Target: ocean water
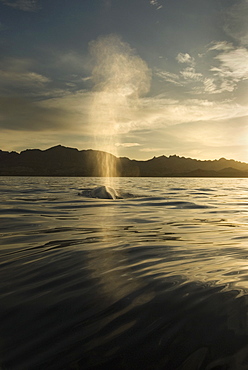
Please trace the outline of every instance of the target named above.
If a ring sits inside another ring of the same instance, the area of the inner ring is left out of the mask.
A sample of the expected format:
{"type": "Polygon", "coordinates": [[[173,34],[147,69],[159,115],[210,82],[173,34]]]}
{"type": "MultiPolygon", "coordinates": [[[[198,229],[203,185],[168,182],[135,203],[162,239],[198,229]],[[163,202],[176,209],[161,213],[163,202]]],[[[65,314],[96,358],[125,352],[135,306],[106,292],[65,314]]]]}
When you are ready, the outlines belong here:
{"type": "Polygon", "coordinates": [[[91,198],[78,195],[85,189],[103,184],[105,179],[97,178],[0,177],[0,370],[113,369],[168,369],[193,370],[248,369],[248,179],[180,178],[113,178],[113,186],[121,193],[126,193],[123,199],[112,200],[91,198]]]}

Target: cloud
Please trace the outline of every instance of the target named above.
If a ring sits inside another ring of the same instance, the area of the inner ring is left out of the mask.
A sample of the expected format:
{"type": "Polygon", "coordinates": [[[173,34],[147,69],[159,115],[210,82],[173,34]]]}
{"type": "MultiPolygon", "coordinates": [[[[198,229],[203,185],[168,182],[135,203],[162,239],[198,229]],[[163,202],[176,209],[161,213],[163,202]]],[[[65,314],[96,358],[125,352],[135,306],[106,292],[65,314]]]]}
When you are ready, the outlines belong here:
{"type": "Polygon", "coordinates": [[[214,60],[218,62],[218,65],[210,67],[210,71],[213,75],[213,78],[205,80],[205,86],[209,86],[210,81],[212,81],[212,88],[214,83],[217,89],[209,89],[214,93],[231,92],[237,89],[239,82],[243,81],[248,79],[248,50],[243,47],[236,48],[231,44],[227,44],[220,42],[221,43],[216,43],[207,50],[210,51],[218,51],[219,53],[214,56],[214,60]]]}
{"type": "Polygon", "coordinates": [[[1,82],[0,93],[7,95],[20,94],[21,92],[30,95],[40,93],[44,90],[46,86],[51,80],[47,77],[36,72],[32,71],[32,61],[27,59],[15,58],[4,58],[0,63],[0,76],[1,82]]]}
{"type": "Polygon", "coordinates": [[[34,85],[43,86],[45,82],[46,83],[50,81],[50,79],[46,77],[34,72],[18,73],[17,72],[0,70],[0,76],[2,85],[3,84],[21,84],[22,86],[27,85],[29,86],[34,85]]]}
{"type": "MultiPolygon", "coordinates": [[[[184,64],[188,65],[188,66],[180,71],[180,80],[181,84],[185,85],[188,84],[192,85],[193,81],[195,83],[197,82],[203,84],[204,80],[204,77],[202,73],[196,72],[195,65],[195,59],[192,57],[187,53],[179,53],[176,58],[179,64],[184,64]],[[183,77],[183,83],[182,81],[181,77],[182,79],[183,77]]],[[[200,86],[194,86],[192,92],[201,91],[202,91],[202,87],[200,86]]],[[[206,90],[203,91],[207,92],[206,90]]]]}
{"type": "MultiPolygon", "coordinates": [[[[113,144],[123,153],[126,147],[132,154],[142,149],[156,147],[156,142],[161,135],[161,141],[169,142],[168,130],[173,131],[172,144],[178,130],[184,125],[201,125],[205,122],[213,124],[247,116],[247,107],[225,100],[221,101],[207,99],[198,99],[200,93],[209,96],[222,92],[229,92],[235,89],[239,81],[247,79],[248,74],[247,51],[244,47],[236,48],[230,43],[216,41],[208,46],[208,51],[201,60],[192,58],[190,53],[179,53],[171,71],[155,69],[153,75],[160,79],[159,89],[162,85],[161,80],[173,85],[162,94],[153,97],[154,90],[147,96],[143,96],[148,92],[151,74],[147,65],[131,48],[117,36],[102,37],[91,43],[92,61],[93,69],[87,70],[83,61],[88,59],[76,53],[66,53],[62,59],[54,53],[54,66],[58,67],[57,76],[64,75],[63,88],[54,89],[55,84],[48,74],[38,69],[38,64],[31,60],[22,58],[10,58],[2,60],[0,64],[0,73],[2,93],[9,92],[0,101],[0,130],[15,130],[21,133],[28,132],[32,135],[48,135],[58,132],[57,142],[73,133],[79,137],[90,137],[93,143],[95,135],[102,136],[99,123],[108,135],[113,132],[113,124],[116,128],[113,144]],[[195,94],[195,99],[181,99],[184,92],[195,94]],[[39,101],[29,101],[26,92],[32,97],[34,93],[39,97],[39,101]],[[90,90],[78,90],[79,81],[90,90]],[[212,67],[207,70],[206,65],[210,60],[212,67]],[[147,141],[144,145],[144,133],[147,133],[147,141]],[[181,94],[180,100],[171,99],[181,94]],[[156,138],[152,139],[152,132],[156,133],[156,138]],[[76,88],[73,93],[68,90],[76,88]],[[151,145],[148,141],[151,136],[151,145]]],[[[163,144],[158,141],[157,147],[161,149],[163,144]]],[[[201,136],[202,131],[198,131],[201,136]]]]}
{"type": "MultiPolygon", "coordinates": [[[[217,73],[225,77],[231,78],[237,81],[244,79],[248,79],[248,50],[244,48],[238,48],[236,49],[221,53],[214,58],[220,62],[220,67],[217,73]]],[[[211,71],[216,71],[213,67],[211,71]]]]}
{"type": "Polygon", "coordinates": [[[186,68],[180,71],[179,70],[179,74],[172,73],[168,71],[163,71],[157,68],[155,70],[155,75],[159,77],[162,80],[172,84],[176,86],[182,86],[180,87],[186,86],[193,83],[194,82],[203,82],[204,78],[202,74],[197,72],[196,72],[195,68],[191,67],[186,67],[186,68]]]}
{"type": "MultiPolygon", "coordinates": [[[[80,71],[78,66],[79,60],[75,61],[75,65],[72,64],[71,70],[68,72],[68,66],[64,64],[60,57],[56,56],[49,65],[49,77],[39,72],[39,65],[37,61],[31,59],[7,57],[0,60],[0,78],[1,82],[0,89],[0,94],[7,96],[19,96],[32,99],[34,98],[40,100],[55,97],[60,97],[66,95],[71,92],[80,91],[87,85],[87,86],[91,85],[91,76],[85,77],[81,77],[86,73],[83,67],[80,75],[78,72],[80,71]],[[53,72],[56,70],[57,75],[53,72]],[[55,74],[56,78],[52,78],[55,74]]],[[[67,60],[67,55],[65,55],[65,59],[67,60]]]]}
{"type": "Polygon", "coordinates": [[[85,82],[85,81],[89,81],[92,80],[92,76],[87,76],[89,77],[82,77],[81,80],[85,82]]]}
{"type": "MultiPolygon", "coordinates": [[[[247,136],[248,132],[247,121],[247,115],[240,118],[236,117],[232,119],[217,119],[213,121],[202,121],[183,122],[177,125],[173,125],[166,127],[161,127],[156,130],[144,131],[139,135],[141,146],[136,148],[130,149],[134,158],[140,157],[145,158],[157,155],[170,155],[175,154],[183,156],[196,157],[203,159],[213,159],[223,157],[230,158],[243,159],[247,158],[247,136]]],[[[211,108],[208,101],[200,102],[211,108]]],[[[197,99],[194,103],[197,105],[197,99]]]]}
{"type": "Polygon", "coordinates": [[[38,0],[0,0],[2,3],[13,8],[18,9],[24,11],[31,12],[35,12],[39,10],[40,9],[40,5],[38,4],[38,0]]]}
{"type": "Polygon", "coordinates": [[[199,66],[196,67],[196,62],[194,58],[187,53],[178,53],[176,59],[180,65],[186,65],[186,67],[182,69],[177,73],[173,73],[156,68],[153,73],[161,79],[176,86],[180,86],[185,90],[181,90],[190,94],[215,94],[230,93],[237,89],[239,82],[243,81],[248,79],[248,51],[246,48],[242,47],[235,48],[233,44],[225,41],[214,41],[207,46],[207,53],[202,55],[200,62],[200,68],[205,67],[199,72],[199,66]],[[210,64],[209,70],[206,70],[206,63],[210,64]],[[202,60],[203,56],[205,56],[205,60],[202,60]]]}
{"type": "Polygon", "coordinates": [[[160,78],[168,79],[172,83],[183,86],[188,87],[189,93],[198,94],[220,94],[226,92],[232,92],[237,89],[239,82],[248,79],[248,51],[246,48],[242,47],[235,48],[232,43],[225,41],[213,41],[207,48],[206,56],[211,59],[204,61],[212,64],[208,71],[204,71],[204,73],[197,72],[195,67],[196,63],[195,59],[187,53],[179,53],[176,58],[179,64],[185,64],[189,66],[179,71],[179,75],[175,74],[170,75],[169,72],[164,73],[160,71],[156,73],[160,78]]]}
{"type": "Polygon", "coordinates": [[[203,86],[193,88],[196,94],[200,94],[204,93],[211,94],[219,94],[227,92],[231,92],[235,90],[237,86],[237,82],[236,84],[233,80],[222,79],[218,78],[203,78],[202,82],[203,86]]]}
{"type": "Polygon", "coordinates": [[[200,73],[197,73],[194,68],[190,67],[185,68],[184,70],[180,71],[180,73],[183,77],[184,79],[188,80],[201,81],[203,77],[204,76],[200,73]]]}
{"type": "Polygon", "coordinates": [[[80,73],[86,73],[87,75],[91,72],[92,68],[92,64],[91,63],[90,58],[75,51],[71,51],[62,53],[57,53],[52,51],[51,54],[52,54],[52,58],[51,63],[55,65],[56,69],[63,70],[67,72],[71,72],[79,74],[80,73]]]}
{"type": "MultiPolygon", "coordinates": [[[[85,135],[102,135],[102,131],[99,128],[99,121],[92,121],[91,108],[91,103],[96,101],[101,102],[95,95],[99,92],[84,92],[82,91],[41,101],[31,102],[24,99],[8,97],[1,100],[0,108],[1,114],[0,127],[5,129],[26,130],[26,129],[39,131],[58,129],[69,132],[70,131],[81,133],[85,135]]],[[[159,95],[155,97],[141,98],[138,106],[127,109],[125,105],[118,105],[119,112],[115,122],[116,126],[116,132],[121,138],[115,141],[124,145],[132,145],[137,141],[128,140],[119,140],[130,132],[137,132],[141,130],[154,130],[179,124],[185,122],[213,121],[233,117],[240,117],[247,114],[247,107],[225,101],[221,103],[199,99],[190,99],[182,101],[168,99],[159,95]]],[[[105,128],[108,133],[113,132],[112,128],[113,122],[109,122],[107,118],[103,114],[101,123],[105,128]]],[[[95,107],[101,113],[105,106],[104,101],[102,106],[95,107]]],[[[211,89],[210,83],[208,88],[211,89]]]]}
{"type": "Polygon", "coordinates": [[[60,108],[54,107],[50,107],[45,105],[41,102],[31,102],[25,99],[17,97],[0,97],[0,109],[1,113],[0,120],[0,128],[5,129],[19,131],[43,131],[58,130],[60,127],[65,129],[68,121],[68,116],[66,111],[60,108]]]}
{"type": "Polygon", "coordinates": [[[232,6],[228,9],[225,15],[224,28],[227,34],[240,43],[241,45],[246,46],[248,45],[248,25],[247,21],[248,17],[248,0],[241,0],[232,6]]]}
{"type": "Polygon", "coordinates": [[[183,54],[185,53],[180,53],[176,56],[176,60],[180,63],[184,63],[188,64],[192,66],[195,64],[195,61],[193,57],[192,57],[187,53],[183,54]]]}
{"type": "Polygon", "coordinates": [[[129,143],[125,142],[127,143],[123,142],[125,143],[115,143],[115,146],[120,147],[122,147],[127,148],[140,146],[140,144],[138,143],[129,143]]]}
{"type": "Polygon", "coordinates": [[[186,124],[182,124],[177,127],[173,127],[169,128],[168,133],[173,134],[174,138],[177,138],[179,142],[183,142],[186,147],[188,142],[190,144],[197,143],[197,145],[194,144],[195,148],[198,145],[206,146],[214,148],[221,148],[226,146],[241,145],[246,144],[246,139],[243,138],[247,136],[247,125],[244,124],[247,119],[247,116],[244,117],[225,120],[226,119],[213,121],[211,122],[202,120],[200,124],[197,122],[190,122],[186,124]]]}
{"type": "Polygon", "coordinates": [[[230,101],[217,102],[213,101],[198,99],[189,99],[175,102],[162,98],[145,98],[143,104],[143,106],[136,118],[136,128],[138,127],[142,128],[149,127],[158,128],[166,126],[167,127],[189,122],[214,121],[245,116],[247,115],[247,106],[243,106],[238,104],[235,104],[230,101]]]}
{"type": "Polygon", "coordinates": [[[155,71],[155,75],[159,77],[161,79],[167,82],[172,83],[172,84],[181,86],[184,85],[180,82],[180,78],[178,74],[172,73],[168,71],[164,71],[160,69],[156,68],[155,71]]]}
{"type": "MultiPolygon", "coordinates": [[[[128,149],[130,154],[133,158],[137,157],[142,150],[151,147],[151,151],[162,154],[173,153],[184,155],[194,148],[200,151],[200,144],[190,145],[195,141],[202,144],[201,137],[205,138],[204,142],[208,147],[221,145],[221,137],[222,133],[219,128],[225,128],[231,121],[234,128],[238,121],[242,120],[243,126],[247,120],[247,106],[238,104],[227,100],[220,102],[204,99],[194,99],[178,100],[168,99],[162,95],[141,98],[139,106],[126,111],[125,105],[119,114],[117,122],[118,128],[116,135],[113,139],[113,144],[125,156],[124,148],[128,149]],[[214,137],[214,133],[219,136],[214,137]]],[[[3,140],[11,142],[14,130],[22,143],[22,148],[26,146],[28,142],[34,145],[39,142],[38,137],[43,138],[45,147],[59,143],[69,144],[76,140],[80,148],[80,139],[84,144],[87,138],[87,148],[103,149],[101,140],[96,146],[93,139],[98,132],[98,123],[91,120],[90,111],[91,102],[95,100],[96,91],[88,92],[80,92],[72,93],[59,97],[41,101],[33,102],[24,99],[11,97],[0,99],[0,108],[1,114],[0,123],[1,133],[5,132],[5,136],[1,136],[1,140],[5,146],[3,140]]],[[[21,142],[16,142],[14,148],[21,147],[21,142]]],[[[109,127],[109,134],[112,128],[109,127]]],[[[230,140],[230,135],[226,141],[230,140]]],[[[108,122],[104,123],[107,127],[108,122]]],[[[208,158],[209,154],[204,156],[208,158]]]]}
{"type": "MultiPolygon", "coordinates": [[[[234,103],[230,101],[217,102],[205,99],[188,99],[180,101],[169,99],[159,95],[155,97],[146,97],[141,99],[139,106],[127,111],[125,105],[121,111],[116,122],[117,133],[121,139],[114,141],[117,142],[130,143],[134,140],[125,140],[127,134],[146,130],[151,131],[188,122],[192,122],[213,121],[242,117],[247,115],[247,106],[234,103]]],[[[50,108],[59,111],[62,116],[64,111],[65,118],[68,122],[68,127],[72,127],[89,135],[101,134],[101,129],[99,132],[98,121],[91,121],[90,108],[90,104],[96,92],[88,93],[83,92],[75,94],[71,94],[67,96],[55,99],[50,99],[42,104],[46,109],[50,108]]],[[[107,131],[113,133],[111,125],[108,121],[103,120],[102,122],[107,131]]],[[[98,107],[99,111],[103,108],[98,107]]]]}
{"type": "Polygon", "coordinates": [[[209,46],[208,51],[214,51],[212,50],[223,51],[228,51],[233,49],[234,48],[232,43],[230,43],[226,41],[213,41],[210,45],[212,46],[209,46]]]}
{"type": "Polygon", "coordinates": [[[155,75],[159,77],[159,78],[176,86],[180,86],[185,88],[188,88],[190,93],[199,93],[206,92],[203,87],[204,77],[202,73],[196,71],[195,66],[195,59],[187,53],[179,53],[176,58],[179,64],[186,64],[186,67],[180,70],[178,74],[167,71],[163,71],[159,69],[155,69],[155,75]]]}
{"type": "Polygon", "coordinates": [[[152,147],[153,148],[147,147],[143,148],[141,148],[140,151],[143,152],[147,153],[162,152],[163,154],[164,148],[152,147]]]}
{"type": "Polygon", "coordinates": [[[210,93],[216,93],[217,89],[217,87],[215,83],[214,84],[214,79],[212,78],[205,78],[203,82],[204,86],[204,91],[210,93]]]}
{"type": "Polygon", "coordinates": [[[156,10],[158,10],[162,8],[163,7],[159,2],[158,0],[150,0],[150,3],[151,5],[156,7],[156,10]]]}

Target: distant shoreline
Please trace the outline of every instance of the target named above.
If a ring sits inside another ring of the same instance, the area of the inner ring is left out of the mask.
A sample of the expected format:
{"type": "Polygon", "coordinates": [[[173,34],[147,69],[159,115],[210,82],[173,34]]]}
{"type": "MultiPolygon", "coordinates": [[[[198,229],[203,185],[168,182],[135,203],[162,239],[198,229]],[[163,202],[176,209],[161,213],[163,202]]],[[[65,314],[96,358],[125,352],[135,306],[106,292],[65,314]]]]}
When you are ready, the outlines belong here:
{"type": "Polygon", "coordinates": [[[248,178],[248,163],[222,158],[218,160],[200,160],[182,157],[175,155],[167,157],[166,156],[154,157],[151,159],[142,161],[134,160],[124,157],[117,157],[109,153],[92,149],[79,151],[78,149],[66,147],[60,145],[44,150],[34,149],[30,149],[23,151],[19,154],[15,152],[0,151],[0,176],[58,177],[157,177],[220,178],[248,178]],[[103,168],[109,164],[111,170],[107,176],[103,168]]]}
{"type": "Polygon", "coordinates": [[[88,175],[90,176],[74,175],[22,175],[18,174],[16,175],[14,174],[10,175],[0,174],[0,177],[43,177],[41,178],[49,177],[66,178],[64,177],[70,178],[74,178],[72,177],[79,178],[89,178],[93,177],[98,178],[233,178],[237,179],[242,178],[248,178],[248,175],[242,176],[231,176],[225,175],[227,176],[221,175],[217,176],[203,175],[196,176],[190,175],[178,175],[158,176],[112,176],[108,177],[104,176],[94,176],[88,175]]]}

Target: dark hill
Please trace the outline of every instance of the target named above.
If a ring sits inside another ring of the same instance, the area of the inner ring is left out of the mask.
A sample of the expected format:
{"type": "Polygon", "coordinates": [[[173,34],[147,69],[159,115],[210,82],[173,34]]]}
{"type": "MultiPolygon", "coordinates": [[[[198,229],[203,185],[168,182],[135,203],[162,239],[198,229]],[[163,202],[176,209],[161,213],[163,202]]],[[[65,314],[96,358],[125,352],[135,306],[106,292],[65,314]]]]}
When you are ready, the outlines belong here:
{"type": "Polygon", "coordinates": [[[118,158],[111,154],[105,152],[94,150],[80,150],[59,145],[45,150],[33,149],[28,149],[20,153],[12,152],[0,151],[0,175],[5,176],[102,176],[101,170],[104,166],[106,162],[111,162],[112,166],[115,170],[115,175],[124,176],[140,176],[147,177],[151,176],[155,177],[168,176],[201,177],[248,177],[248,164],[223,158],[211,161],[210,160],[202,161],[189,158],[179,157],[175,155],[167,157],[163,156],[157,157],[144,161],[131,160],[123,157],[118,158]]]}

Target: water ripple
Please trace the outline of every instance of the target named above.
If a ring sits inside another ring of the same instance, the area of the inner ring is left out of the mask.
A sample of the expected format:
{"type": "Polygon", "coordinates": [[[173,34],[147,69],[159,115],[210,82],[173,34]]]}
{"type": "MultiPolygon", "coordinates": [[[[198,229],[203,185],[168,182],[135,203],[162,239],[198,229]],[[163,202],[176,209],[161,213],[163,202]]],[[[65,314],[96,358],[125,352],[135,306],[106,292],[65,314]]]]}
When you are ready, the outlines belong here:
{"type": "MultiPolygon", "coordinates": [[[[247,235],[247,180],[229,179],[212,179],[210,188],[205,179],[121,179],[124,192],[141,194],[137,197],[113,200],[94,199],[78,197],[78,189],[101,185],[101,179],[91,179],[6,178],[0,185],[1,194],[0,229],[1,240],[0,285],[1,302],[0,307],[0,368],[13,370],[100,369],[169,369],[173,370],[236,369],[248,368],[247,355],[248,328],[247,321],[248,300],[247,235]]],[[[116,178],[116,189],[121,187],[116,178]]]]}

